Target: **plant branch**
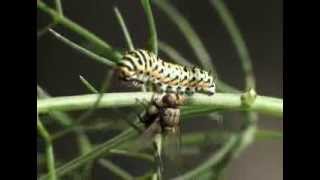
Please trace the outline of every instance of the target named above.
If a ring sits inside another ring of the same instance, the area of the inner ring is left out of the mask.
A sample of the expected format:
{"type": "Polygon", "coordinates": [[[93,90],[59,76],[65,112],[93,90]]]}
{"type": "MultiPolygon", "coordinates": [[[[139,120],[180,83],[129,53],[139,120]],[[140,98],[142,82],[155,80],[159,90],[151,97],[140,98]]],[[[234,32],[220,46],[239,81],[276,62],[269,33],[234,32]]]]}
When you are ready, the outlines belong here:
{"type": "Polygon", "coordinates": [[[212,62],[211,58],[209,54],[205,48],[200,38],[185,17],[174,7],[169,3],[166,1],[160,0],[156,0],[152,2],[154,2],[177,26],[186,39],[188,43],[191,47],[201,64],[203,68],[204,68],[211,71],[212,73],[216,73],[216,70],[212,62]]]}
{"type": "Polygon", "coordinates": [[[54,157],[53,148],[51,140],[51,138],[48,132],[39,119],[38,117],[37,120],[37,127],[38,131],[44,140],[46,145],[46,160],[48,169],[49,173],[48,171],[49,180],[56,180],[57,178],[55,167],[55,162],[54,157]]]}
{"type": "Polygon", "coordinates": [[[86,87],[89,91],[93,93],[98,94],[99,92],[94,86],[81,75],[79,75],[80,80],[86,87]]]}
{"type": "MultiPolygon", "coordinates": [[[[222,143],[226,141],[231,136],[236,134],[234,132],[218,131],[220,132],[212,131],[206,131],[204,132],[197,132],[185,134],[182,137],[182,143],[184,146],[187,145],[199,145],[199,143],[206,142],[222,143]]],[[[256,136],[256,141],[273,140],[277,140],[282,139],[282,134],[281,132],[266,130],[258,130],[255,136],[256,136]]]]}
{"type": "Polygon", "coordinates": [[[241,60],[242,68],[244,71],[246,79],[245,80],[247,89],[251,88],[255,89],[255,80],[252,67],[252,62],[248,49],[239,29],[236,24],[234,18],[233,18],[231,13],[225,5],[225,3],[221,0],[210,0],[210,2],[214,7],[217,11],[220,17],[231,37],[232,41],[234,44],[241,60]]]}
{"type": "Polygon", "coordinates": [[[132,180],[134,179],[132,175],[131,175],[127,172],[118,166],[116,165],[112,162],[106,159],[99,159],[98,161],[100,165],[106,168],[119,177],[124,180],[132,180]]]}
{"type": "Polygon", "coordinates": [[[122,55],[118,52],[114,50],[111,46],[92,33],[87,30],[76,23],[70,20],[64,16],[62,16],[55,10],[51,8],[44,3],[40,0],[37,0],[37,6],[40,10],[49,15],[53,18],[53,21],[64,26],[74,32],[78,34],[82,37],[89,41],[89,42],[94,44],[96,48],[103,50],[105,55],[110,59],[116,62],[117,62],[121,59],[122,55]]]}
{"type": "MultiPolygon", "coordinates": [[[[219,0],[210,0],[210,2],[214,7],[217,11],[221,19],[230,35],[233,42],[239,55],[241,63],[245,76],[245,92],[241,98],[243,107],[244,106],[250,107],[255,100],[256,96],[255,87],[255,79],[252,67],[252,61],[250,56],[249,51],[239,29],[236,24],[231,14],[231,13],[225,5],[223,1],[219,0]]],[[[256,135],[257,129],[258,114],[254,112],[244,112],[245,120],[244,125],[237,137],[237,142],[233,148],[231,149],[229,154],[220,161],[222,162],[215,164],[214,169],[217,177],[223,172],[231,160],[232,158],[236,157],[248,146],[253,143],[256,135]]]]}
{"type": "Polygon", "coordinates": [[[59,15],[63,16],[63,11],[62,7],[61,0],[55,0],[56,10],[58,11],[59,15]]]}
{"type": "Polygon", "coordinates": [[[152,11],[150,3],[150,0],[141,0],[142,5],[146,15],[148,24],[149,36],[148,45],[149,43],[149,50],[155,53],[156,54],[158,54],[158,45],[157,34],[156,27],[152,11]]]}
{"type": "MultiPolygon", "coordinates": [[[[251,107],[246,108],[242,106],[241,101],[241,94],[218,93],[213,96],[209,96],[201,94],[196,94],[188,98],[185,105],[187,106],[200,107],[204,108],[209,107],[213,108],[217,110],[229,110],[252,111],[272,115],[278,117],[282,117],[283,108],[282,107],[283,104],[282,99],[270,97],[262,96],[258,96],[254,102],[251,107]]],[[[95,101],[98,95],[91,95],[83,95],[71,96],[59,97],[44,99],[37,100],[37,108],[39,113],[47,113],[51,111],[57,110],[62,111],[81,110],[90,108],[95,101]]],[[[139,92],[134,92],[130,93],[105,93],[98,106],[98,108],[110,108],[135,106],[139,105],[138,100],[145,100],[150,101],[153,93],[139,92]]]]}
{"type": "Polygon", "coordinates": [[[159,49],[163,52],[168,56],[169,56],[170,60],[175,62],[176,63],[187,66],[191,67],[192,66],[193,66],[188,60],[183,57],[180,53],[167,43],[162,41],[159,41],[159,49]]]}
{"type": "Polygon", "coordinates": [[[124,21],[120,11],[117,7],[114,7],[114,11],[116,15],[118,21],[121,27],[123,33],[125,37],[127,45],[129,49],[130,50],[134,50],[134,46],[129,32],[124,21]]]}
{"type": "Polygon", "coordinates": [[[151,162],[154,162],[154,157],[150,155],[145,153],[133,152],[121,149],[112,149],[108,152],[112,155],[118,155],[128,157],[144,160],[151,162]]]}
{"type": "Polygon", "coordinates": [[[211,167],[217,164],[225,157],[226,157],[229,152],[237,142],[237,137],[234,135],[230,137],[229,138],[228,140],[224,145],[217,153],[213,153],[206,161],[199,165],[194,169],[191,171],[189,171],[182,175],[172,179],[175,180],[182,180],[191,179],[198,176],[200,174],[211,167]]]}
{"type": "Polygon", "coordinates": [[[72,48],[85,55],[86,55],[94,60],[95,60],[100,63],[104,64],[111,67],[115,67],[115,63],[112,61],[101,56],[100,56],[93,52],[87,49],[80,46],[63,36],[52,29],[49,29],[49,32],[57,38],[57,39],[66,44],[72,48]]]}
{"type": "MultiPolygon", "coordinates": [[[[82,166],[89,161],[90,161],[105,154],[108,151],[120,145],[129,139],[134,137],[138,134],[137,133],[133,128],[130,128],[117,136],[95,147],[89,152],[81,156],[77,157],[65,164],[56,169],[57,176],[62,176],[70,172],[71,171],[76,169],[82,166]]],[[[39,178],[42,180],[48,179],[48,175],[45,175],[39,178]]]]}

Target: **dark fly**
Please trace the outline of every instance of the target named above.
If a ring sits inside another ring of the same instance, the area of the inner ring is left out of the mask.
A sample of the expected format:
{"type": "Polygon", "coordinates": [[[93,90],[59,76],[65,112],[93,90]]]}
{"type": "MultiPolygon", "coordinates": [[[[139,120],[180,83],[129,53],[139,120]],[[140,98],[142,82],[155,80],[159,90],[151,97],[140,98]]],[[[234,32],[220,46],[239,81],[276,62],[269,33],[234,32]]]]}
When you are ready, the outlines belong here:
{"type": "MultiPolygon", "coordinates": [[[[157,94],[153,96],[151,103],[146,107],[146,111],[144,115],[140,119],[145,126],[145,130],[142,135],[140,139],[140,143],[138,144],[143,144],[144,146],[153,141],[151,141],[157,134],[161,134],[163,139],[161,148],[163,153],[160,153],[166,155],[170,160],[175,161],[178,159],[180,152],[181,137],[180,130],[180,110],[179,106],[183,104],[185,98],[182,96],[173,93],[171,94],[157,94]]],[[[162,167],[162,160],[160,155],[159,159],[162,167]]]]}

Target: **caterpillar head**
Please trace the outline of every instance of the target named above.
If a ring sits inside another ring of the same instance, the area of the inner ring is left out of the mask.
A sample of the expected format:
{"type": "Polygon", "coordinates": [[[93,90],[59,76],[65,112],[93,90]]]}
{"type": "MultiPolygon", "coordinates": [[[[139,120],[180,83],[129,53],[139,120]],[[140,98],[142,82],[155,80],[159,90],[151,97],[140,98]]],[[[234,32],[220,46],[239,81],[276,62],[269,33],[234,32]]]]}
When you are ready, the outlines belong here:
{"type": "Polygon", "coordinates": [[[117,73],[119,77],[119,79],[125,82],[130,82],[134,87],[138,87],[142,86],[143,82],[137,78],[137,76],[135,72],[131,71],[126,67],[124,66],[120,66],[117,71],[117,73]]]}
{"type": "Polygon", "coordinates": [[[118,70],[117,68],[117,72],[119,79],[120,79],[124,81],[130,81],[131,78],[129,77],[132,77],[133,74],[127,67],[123,66],[119,66],[118,70]]]}
{"type": "Polygon", "coordinates": [[[213,84],[209,86],[206,90],[209,96],[210,96],[214,95],[216,91],[216,86],[215,88],[214,82],[213,84]]]}

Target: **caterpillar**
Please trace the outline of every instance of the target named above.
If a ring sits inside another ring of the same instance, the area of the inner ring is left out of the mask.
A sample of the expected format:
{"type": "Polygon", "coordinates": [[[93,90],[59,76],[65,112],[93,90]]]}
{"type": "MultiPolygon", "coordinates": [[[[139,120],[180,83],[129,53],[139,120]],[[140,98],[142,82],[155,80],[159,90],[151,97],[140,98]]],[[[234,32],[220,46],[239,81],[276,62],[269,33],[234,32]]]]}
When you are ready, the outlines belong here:
{"type": "Polygon", "coordinates": [[[119,63],[119,75],[121,80],[133,82],[131,83],[136,86],[140,86],[147,83],[151,83],[155,87],[157,92],[162,92],[182,94],[192,94],[195,92],[200,92],[205,93],[209,95],[214,95],[216,86],[212,76],[208,72],[203,70],[196,67],[189,67],[171,63],[163,61],[153,53],[145,50],[140,49],[136,49],[125,53],[122,59],[119,63]]]}

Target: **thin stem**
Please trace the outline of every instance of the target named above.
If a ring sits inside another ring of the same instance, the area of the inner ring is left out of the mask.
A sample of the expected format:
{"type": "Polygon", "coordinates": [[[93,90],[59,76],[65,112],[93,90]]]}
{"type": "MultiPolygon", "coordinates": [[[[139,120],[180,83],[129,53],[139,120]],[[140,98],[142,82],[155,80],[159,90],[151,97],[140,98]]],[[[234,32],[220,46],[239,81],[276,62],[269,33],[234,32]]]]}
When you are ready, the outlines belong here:
{"type": "Polygon", "coordinates": [[[158,178],[156,179],[158,180],[162,180],[162,168],[163,164],[162,159],[162,135],[163,134],[159,133],[157,134],[156,134],[153,140],[155,144],[155,150],[154,152],[155,160],[157,160],[160,162],[157,162],[157,169],[153,176],[158,178]]]}
{"type": "Polygon", "coordinates": [[[110,155],[119,155],[128,157],[135,158],[148,161],[153,162],[154,162],[154,158],[151,155],[144,153],[133,152],[125,150],[119,149],[112,149],[109,151],[110,155]]]}
{"type": "Polygon", "coordinates": [[[79,25],[65,17],[60,15],[58,12],[48,6],[40,0],[37,0],[37,7],[42,11],[46,13],[52,17],[55,23],[56,22],[64,26],[74,32],[78,34],[94,45],[95,45],[95,47],[103,51],[106,56],[106,58],[110,58],[112,60],[116,62],[120,60],[122,56],[119,52],[116,51],[108,44],[95,35],[79,25]]]}
{"type": "Polygon", "coordinates": [[[56,9],[61,16],[63,16],[63,11],[62,7],[61,0],[55,0],[56,9]]]}
{"type": "Polygon", "coordinates": [[[102,84],[102,86],[99,92],[98,92],[99,94],[97,98],[92,107],[87,110],[89,111],[87,111],[80,116],[76,121],[77,123],[81,123],[82,122],[90,116],[95,111],[99,104],[103,96],[105,91],[106,91],[109,86],[109,84],[111,80],[113,72],[114,71],[109,71],[106,76],[102,84]]]}
{"type": "MultiPolygon", "coordinates": [[[[56,111],[52,111],[48,113],[49,116],[54,118],[54,119],[58,121],[58,123],[65,127],[68,126],[70,126],[72,122],[72,120],[67,114],[56,111]]],[[[38,85],[37,86],[37,95],[39,99],[51,98],[49,97],[51,96],[38,85]]]]}
{"type": "Polygon", "coordinates": [[[174,180],[184,180],[191,179],[215,165],[219,163],[224,157],[226,157],[229,152],[233,147],[236,143],[237,137],[234,135],[229,138],[229,139],[219,151],[212,154],[206,161],[199,165],[194,169],[190,171],[189,171],[182,175],[173,179],[174,180]]]}
{"type": "Polygon", "coordinates": [[[37,119],[37,129],[39,133],[44,140],[46,142],[50,142],[51,144],[50,140],[51,142],[51,138],[48,132],[43,125],[39,119],[37,119]]]}
{"type": "Polygon", "coordinates": [[[183,16],[180,12],[169,3],[166,1],[160,0],[156,0],[152,2],[154,2],[177,26],[188,42],[201,64],[203,68],[207,68],[206,69],[211,71],[216,74],[216,71],[210,56],[199,37],[188,21],[183,16]]]}
{"type": "Polygon", "coordinates": [[[127,180],[133,180],[134,178],[134,177],[124,170],[110,161],[105,159],[99,159],[98,161],[100,165],[101,165],[109,170],[116,175],[122,179],[127,180]]]}
{"type": "Polygon", "coordinates": [[[86,55],[94,60],[95,60],[100,63],[102,63],[106,65],[111,67],[115,67],[115,63],[114,62],[103,57],[98,55],[95,53],[84,48],[80,46],[63,36],[52,29],[49,29],[49,32],[55,36],[56,38],[69,46],[74,49],[85,55],[86,55]]]}
{"type": "Polygon", "coordinates": [[[152,11],[150,3],[150,0],[141,0],[142,5],[146,15],[148,24],[149,38],[148,42],[149,46],[149,50],[150,50],[156,54],[158,54],[158,45],[157,34],[156,27],[152,11]]]}
{"type": "Polygon", "coordinates": [[[52,136],[53,140],[54,140],[58,139],[75,130],[78,129],[77,131],[84,131],[83,127],[80,126],[80,123],[84,121],[86,119],[91,115],[93,114],[105,92],[109,85],[109,83],[113,73],[113,71],[109,71],[106,76],[104,82],[103,80],[102,86],[100,90],[100,92],[89,83],[86,79],[81,76],[80,77],[80,78],[82,81],[91,92],[94,93],[98,94],[99,92],[99,95],[91,108],[90,108],[85,112],[77,119],[75,121],[71,121],[74,123],[72,125],[57,133],[52,136]]]}
{"type": "MultiPolygon", "coordinates": [[[[79,144],[79,148],[81,153],[83,154],[84,153],[89,149],[90,145],[91,144],[89,139],[85,134],[82,129],[77,128],[73,129],[72,129],[74,120],[67,114],[63,112],[55,111],[50,111],[49,114],[49,116],[53,117],[55,119],[64,127],[68,129],[71,129],[76,133],[79,144]]],[[[41,98],[50,98],[50,95],[45,91],[38,85],[37,86],[38,96],[41,98]]],[[[57,138],[56,135],[52,135],[54,136],[51,136],[51,141],[53,141],[57,138]]]]}
{"type": "Polygon", "coordinates": [[[37,127],[38,131],[44,140],[46,145],[46,159],[48,170],[49,171],[48,174],[49,177],[47,178],[50,180],[55,180],[57,179],[55,167],[54,155],[53,151],[53,147],[51,142],[51,138],[48,132],[39,119],[38,117],[37,122],[37,127]]]}
{"type": "Polygon", "coordinates": [[[171,46],[165,42],[161,41],[159,41],[159,49],[163,52],[168,56],[169,56],[170,59],[171,57],[171,61],[173,61],[179,64],[191,67],[192,66],[194,66],[186,59],[177,51],[171,46]]]}
{"type": "MultiPolygon", "coordinates": [[[[149,35],[148,46],[149,44],[149,50],[150,50],[157,55],[158,53],[158,40],[155,22],[154,19],[151,7],[150,0],[141,0],[141,2],[147,18],[149,35]]],[[[161,157],[162,141],[161,134],[157,134],[154,138],[153,140],[156,148],[154,154],[155,154],[155,158],[158,157],[158,160],[161,161],[161,157]]],[[[157,175],[157,179],[160,180],[162,179],[162,174],[161,170],[162,162],[158,162],[158,164],[157,171],[155,175],[157,175]]],[[[144,91],[149,88],[148,87],[147,85],[146,88],[143,88],[143,92],[144,91]]]]}
{"type": "MultiPolygon", "coordinates": [[[[171,60],[179,64],[185,65],[190,67],[193,66],[190,62],[186,59],[176,50],[173,47],[166,43],[161,41],[159,41],[159,49],[165,53],[165,54],[171,58],[171,60]]],[[[225,83],[219,79],[217,79],[217,85],[218,83],[217,90],[223,92],[237,93],[241,92],[239,90],[225,83]]]]}
{"type": "Polygon", "coordinates": [[[214,77],[216,77],[217,85],[217,90],[223,92],[227,92],[236,93],[240,91],[225,83],[221,80],[218,78],[218,74],[209,54],[207,51],[200,38],[187,20],[179,11],[167,2],[162,0],[156,0],[154,1],[153,1],[163,12],[167,14],[167,15],[179,29],[184,36],[190,46],[194,52],[197,58],[200,62],[203,68],[212,72],[214,77]]]}
{"type": "Polygon", "coordinates": [[[114,11],[116,15],[118,21],[121,27],[123,33],[125,37],[127,45],[129,49],[130,50],[134,50],[134,46],[132,42],[130,34],[128,30],[121,14],[120,10],[116,7],[114,7],[114,11]]]}
{"type": "Polygon", "coordinates": [[[100,92],[94,88],[83,76],[79,75],[79,77],[81,81],[86,87],[89,91],[97,94],[98,93],[100,92]]]}
{"type": "Polygon", "coordinates": [[[234,19],[231,13],[223,1],[224,0],[210,0],[210,2],[214,7],[217,11],[222,21],[227,29],[236,48],[240,58],[242,66],[242,68],[244,71],[246,79],[246,87],[247,89],[251,88],[255,89],[255,80],[253,71],[252,66],[252,62],[248,49],[239,29],[236,24],[234,19]]]}
{"type": "MultiPolygon", "coordinates": [[[[209,96],[201,94],[195,94],[189,97],[186,102],[186,106],[200,107],[204,108],[209,107],[221,110],[229,110],[252,111],[272,115],[281,118],[283,110],[282,105],[283,104],[282,99],[270,97],[262,96],[257,96],[251,107],[246,108],[242,106],[241,99],[241,94],[217,93],[213,96],[209,96]]],[[[87,109],[92,106],[98,96],[90,94],[91,95],[80,95],[74,96],[58,97],[47,99],[43,99],[37,100],[37,108],[39,113],[48,113],[49,111],[56,110],[66,111],[87,109]]],[[[139,100],[145,100],[150,101],[153,93],[141,92],[134,92],[132,93],[106,93],[101,100],[97,108],[106,108],[127,107],[131,107],[139,105],[139,100]]]]}
{"type": "Polygon", "coordinates": [[[217,91],[232,93],[240,93],[241,91],[235,88],[234,87],[227,84],[220,79],[216,79],[217,83],[217,91]]]}
{"type": "MultiPolygon", "coordinates": [[[[78,168],[83,166],[86,163],[103,155],[111,149],[113,149],[120,145],[129,139],[134,137],[138,134],[137,133],[134,129],[130,128],[117,136],[95,147],[89,152],[83,155],[77,157],[63,165],[56,169],[57,176],[62,176],[78,168]]],[[[48,179],[48,175],[47,175],[40,177],[40,180],[43,180],[48,179]]]]}
{"type": "MultiPolygon", "coordinates": [[[[182,137],[182,143],[184,146],[187,145],[198,145],[203,142],[205,142],[224,143],[231,136],[236,134],[233,132],[225,132],[227,131],[217,132],[208,131],[206,132],[197,132],[185,134],[182,137]]],[[[256,134],[255,135],[255,140],[258,141],[277,140],[281,140],[282,138],[282,134],[281,132],[266,130],[257,130],[256,134]]]]}
{"type": "Polygon", "coordinates": [[[37,39],[38,39],[44,35],[44,34],[48,32],[49,29],[54,27],[56,24],[55,22],[52,22],[49,24],[37,31],[37,39]]]}
{"type": "MultiPolygon", "coordinates": [[[[236,48],[239,55],[242,66],[245,76],[245,87],[247,92],[243,96],[243,106],[250,106],[255,99],[255,79],[252,67],[252,61],[249,54],[246,44],[242,36],[238,27],[237,26],[231,13],[225,5],[223,1],[219,0],[210,0],[210,3],[214,6],[218,13],[222,21],[226,27],[236,48]]],[[[253,112],[245,112],[244,114],[245,118],[245,122],[244,127],[242,131],[238,137],[238,141],[229,155],[232,158],[227,158],[227,160],[220,163],[220,164],[217,168],[217,174],[219,175],[227,166],[233,157],[235,157],[253,142],[256,134],[257,129],[257,125],[258,115],[253,112]]]]}
{"type": "Polygon", "coordinates": [[[46,146],[46,154],[47,164],[49,172],[50,177],[48,178],[51,180],[57,180],[55,169],[55,161],[54,156],[53,147],[51,143],[47,143],[46,146]]]}

